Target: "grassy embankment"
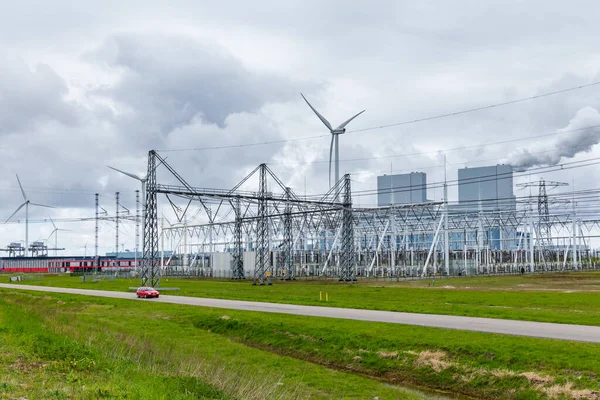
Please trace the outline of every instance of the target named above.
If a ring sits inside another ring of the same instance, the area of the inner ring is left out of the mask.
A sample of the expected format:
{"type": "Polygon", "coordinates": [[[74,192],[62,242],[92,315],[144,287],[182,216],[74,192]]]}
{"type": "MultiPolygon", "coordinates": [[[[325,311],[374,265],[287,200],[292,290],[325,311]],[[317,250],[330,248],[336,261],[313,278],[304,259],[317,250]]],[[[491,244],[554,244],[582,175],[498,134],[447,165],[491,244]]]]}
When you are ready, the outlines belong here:
{"type": "MultiPolygon", "coordinates": [[[[600,273],[565,273],[559,274],[473,278],[458,278],[437,280],[434,287],[426,287],[431,281],[386,282],[378,281],[362,281],[350,285],[332,281],[304,281],[286,282],[276,281],[273,286],[255,287],[247,281],[172,279],[162,279],[162,286],[179,287],[181,291],[163,292],[166,294],[244,300],[368,309],[497,318],[600,326],[600,273]],[[328,293],[329,302],[319,301],[319,292],[328,293]]],[[[42,280],[22,283],[51,286],[126,291],[128,287],[139,285],[139,279],[123,279],[93,283],[81,281],[80,277],[60,276],[47,276],[42,280]]]]}
{"type": "Polygon", "coordinates": [[[18,398],[28,383],[30,388],[45,382],[43,394],[56,393],[56,398],[78,398],[78,394],[103,393],[108,397],[117,397],[123,392],[134,398],[146,388],[136,385],[148,379],[150,390],[159,394],[151,398],[175,398],[179,397],[284,398],[403,398],[414,395],[400,390],[392,385],[413,385],[481,398],[600,398],[600,345],[388,324],[201,308],[157,303],[150,301],[133,301],[53,294],[28,293],[2,289],[0,293],[0,336],[4,348],[9,349],[0,360],[0,394],[18,398]],[[158,383],[165,379],[173,384],[168,393],[163,392],[158,383]],[[199,395],[188,394],[186,385],[192,385],[199,395]]]}
{"type": "Polygon", "coordinates": [[[235,398],[239,399],[338,398],[422,398],[416,394],[370,379],[236,343],[206,329],[199,329],[191,323],[190,315],[196,315],[190,307],[166,307],[156,304],[62,295],[50,295],[0,290],[0,344],[2,351],[0,358],[0,398],[49,398],[66,399],[113,398],[190,399],[235,398]]]}

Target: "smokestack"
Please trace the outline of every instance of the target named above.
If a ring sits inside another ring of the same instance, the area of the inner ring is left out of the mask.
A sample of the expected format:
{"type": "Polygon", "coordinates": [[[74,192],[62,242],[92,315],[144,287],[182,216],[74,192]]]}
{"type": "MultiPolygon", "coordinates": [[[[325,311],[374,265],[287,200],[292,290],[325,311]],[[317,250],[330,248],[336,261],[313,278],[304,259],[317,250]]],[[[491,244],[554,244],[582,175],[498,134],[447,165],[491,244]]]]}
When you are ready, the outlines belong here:
{"type": "Polygon", "coordinates": [[[557,132],[569,132],[561,135],[552,144],[537,146],[533,152],[526,149],[521,149],[511,154],[507,157],[506,163],[510,164],[517,170],[525,170],[537,166],[550,166],[558,164],[564,158],[571,158],[580,153],[585,152],[589,152],[594,145],[600,143],[600,114],[595,108],[587,106],[581,109],[576,113],[575,117],[571,119],[567,127],[558,130],[557,132]]]}

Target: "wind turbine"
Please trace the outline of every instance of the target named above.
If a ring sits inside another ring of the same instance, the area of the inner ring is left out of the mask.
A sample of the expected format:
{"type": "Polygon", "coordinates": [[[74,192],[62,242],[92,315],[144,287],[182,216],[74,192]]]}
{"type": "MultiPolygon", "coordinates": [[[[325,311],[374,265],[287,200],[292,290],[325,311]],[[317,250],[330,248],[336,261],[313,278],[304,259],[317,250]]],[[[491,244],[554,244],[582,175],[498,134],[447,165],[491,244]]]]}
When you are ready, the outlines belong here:
{"type": "Polygon", "coordinates": [[[55,247],[54,245],[55,251],[55,256],[57,256],[58,247],[57,244],[57,239],[58,231],[71,231],[67,229],[61,229],[57,228],[52,218],[50,216],[49,218],[50,220],[54,228],[54,229],[48,237],[47,241],[51,238],[54,233],[55,237],[55,247]]]}
{"type": "Polygon", "coordinates": [[[17,180],[25,202],[21,204],[5,222],[5,224],[18,212],[25,206],[26,214],[26,222],[25,245],[25,253],[27,256],[28,248],[28,224],[29,220],[28,215],[29,204],[42,207],[52,208],[56,207],[31,202],[27,197],[21,184],[21,183],[17,173],[16,175],[17,180]]]}
{"type": "MultiPolygon", "coordinates": [[[[146,185],[148,178],[148,174],[142,177],[132,173],[126,172],[110,166],[106,166],[109,168],[120,173],[130,177],[141,182],[142,204],[142,248],[144,248],[145,242],[145,231],[146,209],[146,185]]],[[[155,169],[162,164],[162,160],[158,165],[156,165],[155,169]]],[[[136,247],[136,257],[138,250],[136,247]]]]}
{"type": "Polygon", "coordinates": [[[84,260],[87,256],[87,249],[88,243],[86,242],[84,246],[78,247],[81,248],[79,249],[84,248],[84,260]]]}
{"type": "Polygon", "coordinates": [[[339,135],[345,133],[346,131],[345,127],[354,119],[365,111],[365,109],[344,122],[334,129],[328,120],[317,111],[307,100],[301,92],[301,95],[305,101],[312,110],[323,123],[329,130],[332,136],[330,147],[329,158],[329,186],[332,187],[331,178],[331,163],[333,150],[335,141],[335,179],[334,183],[337,183],[339,180],[339,135]]]}

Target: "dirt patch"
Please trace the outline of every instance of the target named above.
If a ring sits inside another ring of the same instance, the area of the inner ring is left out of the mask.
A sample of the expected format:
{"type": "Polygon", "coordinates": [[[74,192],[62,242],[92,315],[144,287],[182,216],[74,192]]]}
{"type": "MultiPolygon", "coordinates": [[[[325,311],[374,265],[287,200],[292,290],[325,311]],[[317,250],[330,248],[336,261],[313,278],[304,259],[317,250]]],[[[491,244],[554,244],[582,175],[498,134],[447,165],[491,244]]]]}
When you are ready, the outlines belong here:
{"type": "Polygon", "coordinates": [[[415,362],[416,366],[419,367],[427,366],[431,367],[434,371],[439,372],[452,366],[455,366],[455,363],[451,362],[445,360],[446,356],[445,352],[439,351],[431,351],[427,350],[418,354],[417,360],[415,362]]]}
{"type": "Polygon", "coordinates": [[[540,375],[534,372],[525,372],[518,375],[524,377],[531,383],[537,385],[543,385],[554,382],[554,378],[548,376],[540,375]]]}
{"type": "Polygon", "coordinates": [[[28,373],[34,370],[38,370],[46,367],[48,364],[37,362],[28,362],[20,358],[19,358],[10,366],[14,369],[19,372],[26,373],[28,373]]]}
{"type": "Polygon", "coordinates": [[[572,389],[572,383],[568,383],[564,385],[555,385],[547,388],[543,388],[542,391],[551,399],[556,399],[565,397],[578,400],[581,399],[600,400],[600,392],[587,389],[578,390],[576,389],[572,389]]]}
{"type": "Polygon", "coordinates": [[[220,319],[225,320],[229,320],[230,318],[229,316],[225,315],[224,315],[220,317],[220,319]]]}

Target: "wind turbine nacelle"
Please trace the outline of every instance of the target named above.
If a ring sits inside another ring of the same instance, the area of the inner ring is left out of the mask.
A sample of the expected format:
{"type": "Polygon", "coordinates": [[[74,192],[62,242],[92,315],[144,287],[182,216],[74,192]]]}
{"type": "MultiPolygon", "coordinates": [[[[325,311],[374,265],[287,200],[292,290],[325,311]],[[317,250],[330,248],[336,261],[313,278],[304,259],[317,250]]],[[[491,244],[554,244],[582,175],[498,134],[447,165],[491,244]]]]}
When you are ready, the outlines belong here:
{"type": "Polygon", "coordinates": [[[346,131],[345,127],[344,129],[341,129],[337,130],[339,129],[333,130],[330,132],[333,134],[344,134],[346,131]]]}

